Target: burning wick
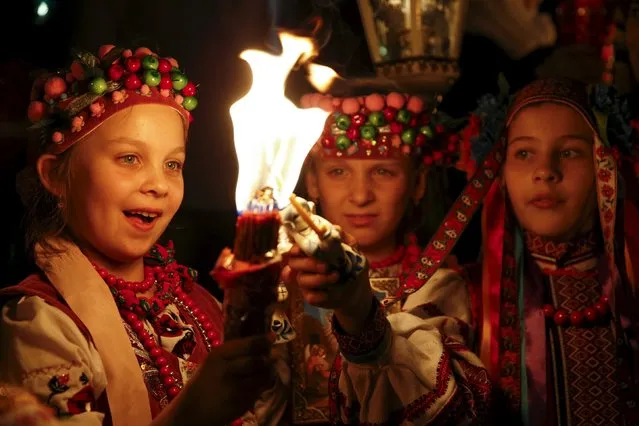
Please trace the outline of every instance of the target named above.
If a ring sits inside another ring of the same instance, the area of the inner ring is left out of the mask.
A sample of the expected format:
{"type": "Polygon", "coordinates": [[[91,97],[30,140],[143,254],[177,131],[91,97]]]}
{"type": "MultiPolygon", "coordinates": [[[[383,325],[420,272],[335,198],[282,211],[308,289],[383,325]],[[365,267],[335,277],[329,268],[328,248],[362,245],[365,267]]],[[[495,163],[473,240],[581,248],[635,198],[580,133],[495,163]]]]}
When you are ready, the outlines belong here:
{"type": "Polygon", "coordinates": [[[312,219],[310,215],[298,201],[296,195],[292,194],[289,198],[290,203],[295,209],[300,216],[307,224],[318,236],[322,240],[327,237],[326,230],[323,226],[319,227],[312,219]]]}

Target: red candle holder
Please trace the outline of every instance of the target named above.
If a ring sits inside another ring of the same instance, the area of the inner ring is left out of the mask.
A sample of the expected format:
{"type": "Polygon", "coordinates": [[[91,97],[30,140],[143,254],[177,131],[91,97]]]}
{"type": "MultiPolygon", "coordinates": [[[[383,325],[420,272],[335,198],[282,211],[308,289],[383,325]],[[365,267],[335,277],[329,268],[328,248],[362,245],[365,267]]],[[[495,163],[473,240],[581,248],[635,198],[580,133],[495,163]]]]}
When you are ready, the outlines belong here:
{"type": "Polygon", "coordinates": [[[233,254],[227,249],[211,274],[224,291],[223,311],[224,315],[224,339],[229,340],[267,333],[271,325],[271,306],[277,303],[277,294],[281,268],[281,260],[276,251],[280,221],[279,212],[266,212],[262,213],[246,212],[237,217],[233,254]]]}

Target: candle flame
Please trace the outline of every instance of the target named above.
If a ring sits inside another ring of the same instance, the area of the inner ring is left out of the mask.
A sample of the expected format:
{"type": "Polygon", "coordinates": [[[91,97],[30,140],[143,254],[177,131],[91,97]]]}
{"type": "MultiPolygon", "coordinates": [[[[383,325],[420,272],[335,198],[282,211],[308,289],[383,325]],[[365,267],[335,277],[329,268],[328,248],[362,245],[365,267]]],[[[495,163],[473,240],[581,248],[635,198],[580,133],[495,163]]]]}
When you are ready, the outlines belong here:
{"type": "Polygon", "coordinates": [[[335,79],[340,77],[332,68],[317,64],[311,63],[307,65],[308,74],[308,78],[310,83],[320,92],[324,93],[328,90],[335,79]]]}
{"type": "Polygon", "coordinates": [[[279,32],[282,49],[282,54],[278,56],[260,50],[246,50],[239,55],[251,68],[253,79],[251,87],[247,94],[231,106],[230,113],[234,130],[234,142],[239,164],[239,171],[235,197],[237,210],[242,211],[260,188],[267,186],[273,188],[273,196],[280,202],[287,203],[295,187],[305,159],[309,151],[320,136],[329,113],[318,108],[300,109],[285,97],[285,83],[291,69],[299,63],[312,58],[317,51],[311,38],[297,36],[286,32],[279,32]]]}

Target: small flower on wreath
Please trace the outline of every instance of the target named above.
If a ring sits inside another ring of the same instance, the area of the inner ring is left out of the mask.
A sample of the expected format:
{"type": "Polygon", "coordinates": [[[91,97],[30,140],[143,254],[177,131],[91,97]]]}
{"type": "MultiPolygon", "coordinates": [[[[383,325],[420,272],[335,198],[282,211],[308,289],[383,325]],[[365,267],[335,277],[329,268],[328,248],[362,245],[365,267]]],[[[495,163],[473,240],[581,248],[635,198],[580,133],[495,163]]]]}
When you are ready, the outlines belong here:
{"type": "Polygon", "coordinates": [[[97,118],[99,118],[105,111],[105,105],[99,101],[96,101],[90,105],[91,116],[97,118]]]}
{"type": "Polygon", "coordinates": [[[120,89],[122,90],[117,90],[112,93],[112,100],[114,104],[120,104],[124,102],[125,102],[128,97],[128,94],[125,89],[120,89]]]}
{"type": "Polygon", "coordinates": [[[144,96],[151,96],[151,91],[150,87],[146,84],[143,84],[140,88],[140,94],[144,96]]]}
{"type": "Polygon", "coordinates": [[[85,125],[84,118],[81,116],[76,116],[72,119],[71,126],[71,132],[73,133],[80,132],[84,126],[85,125]]]}

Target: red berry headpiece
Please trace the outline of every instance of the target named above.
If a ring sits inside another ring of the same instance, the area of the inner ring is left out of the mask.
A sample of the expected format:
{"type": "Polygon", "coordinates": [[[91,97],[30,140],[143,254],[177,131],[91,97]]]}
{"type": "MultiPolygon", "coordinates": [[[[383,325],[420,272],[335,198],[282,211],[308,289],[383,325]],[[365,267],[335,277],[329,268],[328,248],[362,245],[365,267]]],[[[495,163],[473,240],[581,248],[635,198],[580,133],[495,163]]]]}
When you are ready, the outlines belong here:
{"type": "Polygon", "coordinates": [[[113,114],[137,104],[159,104],[168,106],[174,109],[183,117],[186,131],[192,119],[190,112],[197,107],[196,87],[179,69],[177,61],[172,58],[162,58],[147,48],[138,48],[135,52],[110,45],[105,45],[99,48],[98,57],[88,52],[75,52],[75,59],[67,70],[45,75],[39,78],[33,86],[28,113],[29,118],[34,124],[34,128],[42,130],[43,142],[43,149],[47,152],[59,154],[81,140],[113,114]]]}

